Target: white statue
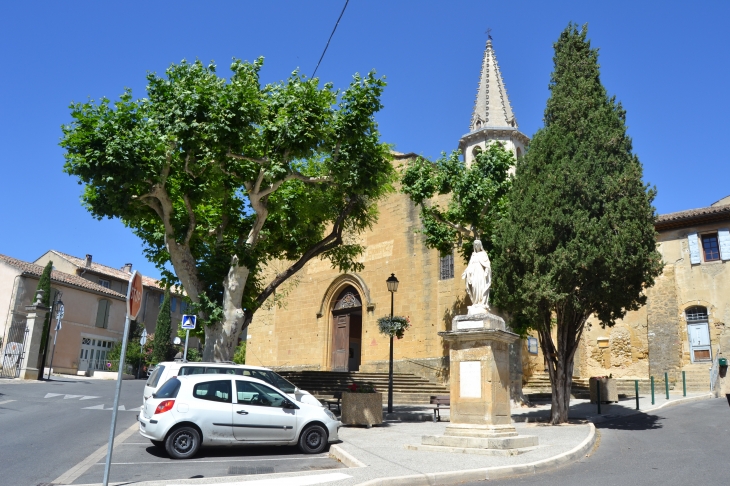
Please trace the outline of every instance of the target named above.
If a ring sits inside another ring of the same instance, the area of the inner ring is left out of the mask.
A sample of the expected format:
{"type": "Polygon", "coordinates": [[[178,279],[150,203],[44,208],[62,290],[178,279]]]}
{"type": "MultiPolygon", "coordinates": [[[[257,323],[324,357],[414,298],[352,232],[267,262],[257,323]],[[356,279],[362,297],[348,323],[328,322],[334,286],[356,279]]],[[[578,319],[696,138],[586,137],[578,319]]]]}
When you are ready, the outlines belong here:
{"type": "Polygon", "coordinates": [[[489,307],[488,303],[491,284],[491,266],[489,258],[480,240],[475,240],[473,244],[473,251],[468,265],[461,278],[466,280],[466,290],[471,300],[472,305],[468,307],[468,315],[488,313],[489,307]]]}

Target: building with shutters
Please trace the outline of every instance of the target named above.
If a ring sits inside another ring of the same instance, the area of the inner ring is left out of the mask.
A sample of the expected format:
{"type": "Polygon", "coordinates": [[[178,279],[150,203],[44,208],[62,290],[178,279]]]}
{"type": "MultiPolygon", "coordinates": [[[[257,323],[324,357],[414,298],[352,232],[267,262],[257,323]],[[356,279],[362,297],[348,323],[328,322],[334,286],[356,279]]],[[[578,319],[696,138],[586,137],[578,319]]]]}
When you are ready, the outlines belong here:
{"type": "MultiPolygon", "coordinates": [[[[657,278],[654,286],[647,290],[647,304],[637,311],[631,312],[613,327],[604,329],[594,319],[584,333],[581,345],[576,355],[574,375],[579,377],[602,376],[631,379],[647,379],[652,376],[658,381],[663,381],[665,371],[670,381],[681,388],[681,375],[683,370],[690,389],[710,391],[710,369],[720,356],[729,357],[730,351],[730,272],[727,268],[730,263],[730,195],[707,207],[660,215],[655,223],[658,236],[657,246],[664,263],[663,273],[657,278]]],[[[541,374],[545,366],[540,349],[535,354],[525,353],[528,358],[525,368],[526,382],[541,374]]]]}
{"type": "MultiPolygon", "coordinates": [[[[80,258],[51,249],[32,263],[0,254],[0,315],[4,316],[0,329],[0,363],[4,363],[6,356],[21,343],[26,320],[25,308],[34,300],[39,278],[48,261],[53,261],[52,282],[52,301],[61,293],[65,313],[57,342],[53,364],[54,372],[73,374],[105,368],[107,352],[122,338],[125,320],[127,286],[132,273],[132,265],[128,264],[118,269],[94,262],[91,255],[80,258]]],[[[143,276],[143,306],[136,322],[143,324],[149,333],[154,333],[156,320],[165,291],[156,280],[143,276]]],[[[180,322],[182,315],[187,311],[185,302],[180,295],[174,295],[172,301],[172,339],[176,334],[175,322],[180,322]]]]}

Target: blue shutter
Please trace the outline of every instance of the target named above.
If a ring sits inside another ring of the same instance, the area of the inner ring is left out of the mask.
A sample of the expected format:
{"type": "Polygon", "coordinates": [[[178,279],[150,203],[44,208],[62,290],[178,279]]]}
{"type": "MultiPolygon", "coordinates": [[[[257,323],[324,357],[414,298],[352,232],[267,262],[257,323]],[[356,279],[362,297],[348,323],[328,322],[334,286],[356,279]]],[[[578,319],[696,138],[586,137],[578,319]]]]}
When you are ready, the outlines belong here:
{"type": "Polygon", "coordinates": [[[719,242],[720,254],[722,260],[730,260],[730,230],[726,229],[718,229],[718,238],[719,242]]]}
{"type": "Polygon", "coordinates": [[[701,261],[700,257],[700,253],[698,241],[698,234],[696,232],[688,234],[688,240],[690,256],[690,260],[691,264],[699,264],[701,261]]]}

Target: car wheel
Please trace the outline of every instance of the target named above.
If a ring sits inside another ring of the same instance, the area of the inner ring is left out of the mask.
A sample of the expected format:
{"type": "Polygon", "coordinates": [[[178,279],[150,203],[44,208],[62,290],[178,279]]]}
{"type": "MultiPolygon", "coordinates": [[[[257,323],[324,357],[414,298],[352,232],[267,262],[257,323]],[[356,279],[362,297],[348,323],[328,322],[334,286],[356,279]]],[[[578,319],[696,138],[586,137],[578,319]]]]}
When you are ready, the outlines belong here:
{"type": "Polygon", "coordinates": [[[324,427],[316,424],[313,424],[306,427],[301,434],[298,445],[300,450],[304,453],[309,454],[314,454],[321,453],[326,447],[328,443],[328,434],[324,427]]]}
{"type": "Polygon", "coordinates": [[[170,432],[165,441],[165,448],[170,457],[174,459],[186,459],[194,456],[197,452],[200,446],[200,436],[198,432],[194,427],[188,426],[182,426],[170,432]]]}
{"type": "Polygon", "coordinates": [[[163,441],[154,440],[150,440],[153,445],[158,448],[164,448],[165,446],[165,442],[163,441]]]}

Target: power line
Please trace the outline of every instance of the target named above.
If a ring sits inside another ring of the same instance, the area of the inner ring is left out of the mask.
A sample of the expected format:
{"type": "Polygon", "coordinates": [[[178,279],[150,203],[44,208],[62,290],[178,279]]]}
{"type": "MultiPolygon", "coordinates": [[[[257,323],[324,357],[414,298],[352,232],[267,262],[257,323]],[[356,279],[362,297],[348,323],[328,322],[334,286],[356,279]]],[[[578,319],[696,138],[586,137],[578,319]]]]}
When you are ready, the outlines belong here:
{"type": "Polygon", "coordinates": [[[346,0],[345,4],[339,16],[331,34],[327,42],[322,54],[312,75],[313,79],[326,52],[332,38],[342,17],[349,2],[349,0],[346,0]]]}

